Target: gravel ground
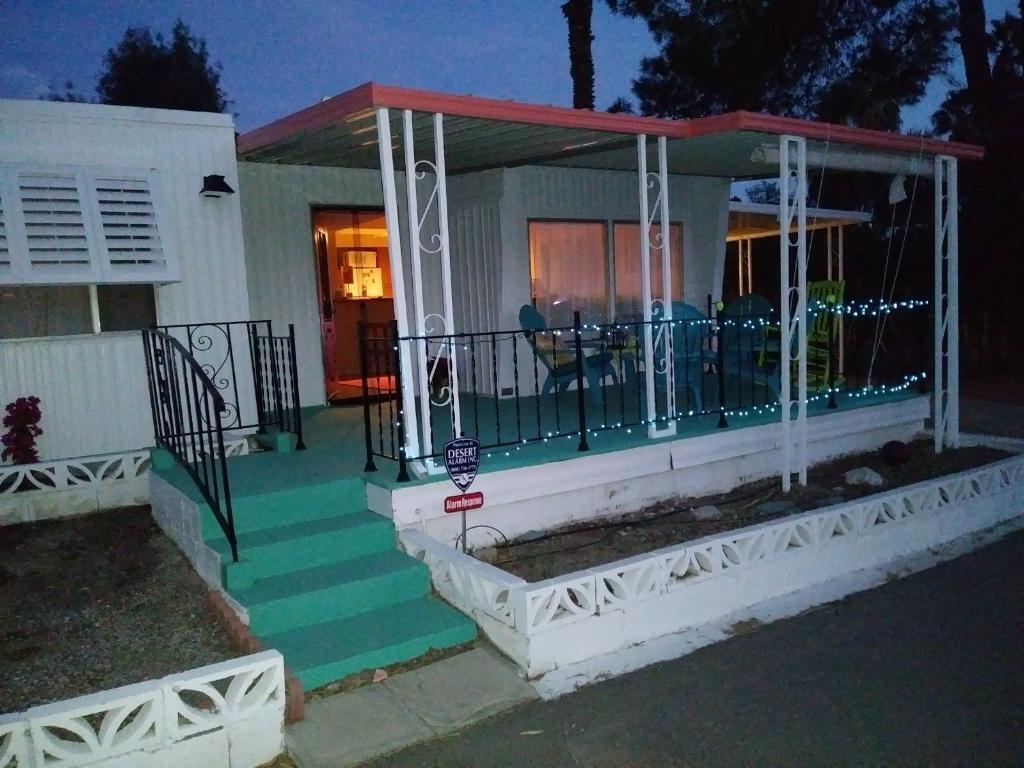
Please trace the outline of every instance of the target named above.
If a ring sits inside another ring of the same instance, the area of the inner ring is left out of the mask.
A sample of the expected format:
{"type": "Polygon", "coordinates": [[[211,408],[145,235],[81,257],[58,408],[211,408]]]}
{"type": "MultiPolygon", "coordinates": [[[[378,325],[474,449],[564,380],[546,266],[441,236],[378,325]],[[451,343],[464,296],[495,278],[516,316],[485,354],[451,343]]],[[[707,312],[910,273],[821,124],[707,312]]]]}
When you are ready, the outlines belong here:
{"type": "Polygon", "coordinates": [[[0,527],[0,713],[19,711],[35,705],[151,679],[236,657],[226,634],[207,606],[207,588],[175,545],[156,526],[147,507],[131,507],[62,520],[0,527]]]}
{"type": "Polygon", "coordinates": [[[783,495],[778,477],[746,484],[721,495],[669,500],[624,516],[572,525],[515,541],[506,546],[477,550],[476,556],[530,582],[540,581],[712,534],[841,502],[989,463],[1010,456],[1006,452],[986,447],[961,448],[935,455],[930,441],[921,440],[909,444],[909,459],[899,467],[887,466],[880,452],[855,455],[823,464],[808,471],[808,487],[795,486],[788,495],[783,495]],[[843,477],[848,470],[868,466],[882,475],[887,484],[883,488],[861,485],[845,485],[843,477]],[[722,514],[718,519],[700,520],[698,508],[713,505],[722,514]]]}

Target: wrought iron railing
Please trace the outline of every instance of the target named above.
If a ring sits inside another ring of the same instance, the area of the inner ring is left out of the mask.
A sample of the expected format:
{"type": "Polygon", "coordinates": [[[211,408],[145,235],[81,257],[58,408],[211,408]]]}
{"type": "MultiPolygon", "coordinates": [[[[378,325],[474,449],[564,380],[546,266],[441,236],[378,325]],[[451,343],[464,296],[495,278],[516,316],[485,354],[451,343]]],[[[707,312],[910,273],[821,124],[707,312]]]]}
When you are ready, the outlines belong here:
{"type": "Polygon", "coordinates": [[[269,321],[266,334],[261,334],[258,325],[251,326],[251,347],[253,351],[255,391],[260,427],[275,425],[280,432],[289,432],[296,436],[296,450],[305,450],[298,386],[298,375],[295,348],[295,337],[294,326],[290,324],[288,336],[273,336],[269,321]]]}
{"type": "Polygon", "coordinates": [[[295,348],[294,329],[290,324],[288,336],[274,336],[272,324],[269,320],[229,321],[167,325],[157,327],[180,342],[196,360],[224,399],[223,421],[225,429],[243,430],[254,429],[262,433],[269,427],[294,434],[297,448],[304,448],[298,393],[298,380],[295,348]]]}
{"type": "Polygon", "coordinates": [[[728,427],[727,413],[738,409],[768,405],[778,400],[777,375],[762,335],[772,318],[763,315],[710,319],[701,316],[670,320],[627,321],[598,325],[583,325],[576,314],[573,326],[529,330],[400,337],[394,324],[361,325],[359,335],[363,381],[366,470],[376,470],[376,457],[398,461],[400,481],[408,478],[408,461],[442,458],[443,444],[456,435],[455,397],[459,398],[461,431],[479,438],[482,449],[508,449],[530,443],[575,440],[579,451],[589,450],[588,434],[717,413],[719,426],[728,427]],[[420,424],[415,455],[408,451],[400,353],[403,346],[410,357],[429,361],[413,397],[420,424]],[[646,376],[649,356],[655,365],[654,387],[649,390],[646,376]],[[453,390],[450,361],[455,360],[459,375],[457,395],[453,390]],[[671,394],[665,373],[668,358],[673,362],[671,394]],[[510,364],[507,376],[499,376],[501,366],[510,364]],[[653,414],[646,403],[653,396],[653,414]]]}
{"type": "MultiPolygon", "coordinates": [[[[789,364],[793,388],[797,386],[796,365],[784,351],[777,317],[773,312],[712,308],[710,318],[689,308],[687,316],[585,326],[576,315],[573,327],[400,337],[395,323],[361,324],[359,332],[367,471],[375,470],[378,457],[398,462],[399,480],[408,479],[408,462],[441,459],[445,442],[463,433],[478,438],[484,450],[509,452],[525,444],[571,439],[582,452],[589,449],[588,436],[609,430],[654,426],[715,414],[720,429],[748,416],[775,412],[780,398],[782,366],[789,364]],[[402,357],[427,362],[421,372],[408,362],[403,372],[402,357]],[[411,423],[417,423],[416,435],[406,434],[411,423]],[[671,388],[665,372],[672,360],[671,388]],[[653,367],[653,387],[648,381],[648,366],[653,367]],[[411,375],[414,381],[403,387],[403,377],[411,375]]],[[[847,343],[843,362],[841,328],[849,339],[858,339],[859,323],[874,324],[872,312],[849,305],[810,308],[807,354],[808,399],[836,409],[840,394],[855,398],[891,393],[924,383],[924,373],[898,374],[907,369],[904,350],[894,347],[883,366],[877,358],[863,359],[858,347],[847,343]],[[845,323],[816,323],[824,312],[841,315],[845,323]],[[874,365],[875,381],[867,375],[874,365]]],[[[926,319],[925,313],[915,313],[905,325],[926,319]]]]}
{"type": "Polygon", "coordinates": [[[227,409],[223,396],[203,367],[182,343],[164,331],[147,329],[142,331],[155,440],[158,446],[167,450],[186,471],[197,486],[229,543],[233,560],[238,561],[237,545],[225,451],[223,417],[227,409]]]}

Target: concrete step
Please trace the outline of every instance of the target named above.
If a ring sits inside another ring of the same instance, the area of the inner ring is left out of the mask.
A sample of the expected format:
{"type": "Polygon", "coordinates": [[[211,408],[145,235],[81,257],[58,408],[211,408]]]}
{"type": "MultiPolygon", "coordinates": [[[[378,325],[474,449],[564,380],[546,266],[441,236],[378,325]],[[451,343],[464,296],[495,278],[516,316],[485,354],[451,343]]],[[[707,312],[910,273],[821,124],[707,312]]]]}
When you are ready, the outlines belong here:
{"type": "MultiPolygon", "coordinates": [[[[335,481],[270,491],[249,495],[232,495],[232,504],[236,535],[275,527],[285,524],[327,518],[366,510],[365,483],[359,478],[343,478],[335,481]]],[[[205,503],[203,509],[203,536],[207,539],[224,538],[224,533],[205,503]]]]}
{"type": "Polygon", "coordinates": [[[238,535],[239,563],[231,562],[229,543],[221,537],[206,541],[220,555],[222,560],[222,584],[231,591],[250,587],[256,580],[338,562],[352,558],[393,549],[395,545],[393,524],[389,520],[366,510],[343,515],[277,526],[238,535]]]}
{"type": "Polygon", "coordinates": [[[435,598],[424,597],[352,616],[328,621],[260,638],[266,646],[278,649],[283,655],[287,666],[300,680],[305,690],[311,690],[358,672],[416,658],[433,648],[453,647],[475,639],[477,632],[476,625],[467,617],[435,598]]]}
{"type": "Polygon", "coordinates": [[[251,587],[234,591],[233,596],[248,609],[251,629],[259,637],[358,614],[426,596],[430,588],[429,571],[425,564],[395,549],[257,580],[251,587]]]}

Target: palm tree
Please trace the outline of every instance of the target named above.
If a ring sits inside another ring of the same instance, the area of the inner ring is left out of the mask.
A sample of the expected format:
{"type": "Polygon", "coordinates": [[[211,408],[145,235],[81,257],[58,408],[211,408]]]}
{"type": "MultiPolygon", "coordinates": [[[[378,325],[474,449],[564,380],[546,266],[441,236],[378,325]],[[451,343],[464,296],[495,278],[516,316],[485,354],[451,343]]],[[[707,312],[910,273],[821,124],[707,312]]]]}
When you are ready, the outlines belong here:
{"type": "Polygon", "coordinates": [[[573,108],[593,110],[595,101],[594,90],[594,68],[591,45],[594,39],[592,32],[592,18],[593,4],[592,0],[566,0],[561,7],[562,12],[568,23],[568,36],[570,63],[570,74],[573,85],[573,108]]]}

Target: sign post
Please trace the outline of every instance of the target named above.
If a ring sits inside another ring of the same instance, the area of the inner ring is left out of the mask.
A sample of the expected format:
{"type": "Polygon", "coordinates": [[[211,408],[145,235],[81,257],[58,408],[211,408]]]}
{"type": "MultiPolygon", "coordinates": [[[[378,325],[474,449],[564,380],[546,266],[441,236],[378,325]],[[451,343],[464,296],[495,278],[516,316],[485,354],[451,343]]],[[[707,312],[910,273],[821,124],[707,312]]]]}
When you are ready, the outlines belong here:
{"type": "Polygon", "coordinates": [[[482,508],[484,500],[483,492],[467,493],[479,470],[480,450],[480,441],[474,438],[459,437],[447,442],[444,447],[444,461],[446,470],[449,477],[461,493],[457,495],[446,497],[444,501],[444,509],[445,513],[462,512],[462,546],[464,553],[467,548],[467,535],[466,510],[482,508]]]}

